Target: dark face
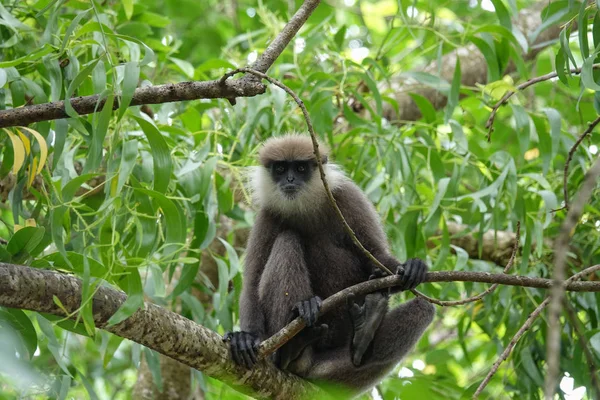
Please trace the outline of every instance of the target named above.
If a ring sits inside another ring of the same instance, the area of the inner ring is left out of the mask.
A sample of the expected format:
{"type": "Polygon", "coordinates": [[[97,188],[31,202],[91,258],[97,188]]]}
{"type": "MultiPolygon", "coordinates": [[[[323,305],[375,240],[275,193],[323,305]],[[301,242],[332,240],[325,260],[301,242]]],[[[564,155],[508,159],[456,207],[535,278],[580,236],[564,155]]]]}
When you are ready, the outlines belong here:
{"type": "Polygon", "coordinates": [[[314,162],[308,161],[275,161],[270,166],[271,177],[281,192],[285,194],[288,198],[293,199],[311,179],[314,169],[314,162]]]}

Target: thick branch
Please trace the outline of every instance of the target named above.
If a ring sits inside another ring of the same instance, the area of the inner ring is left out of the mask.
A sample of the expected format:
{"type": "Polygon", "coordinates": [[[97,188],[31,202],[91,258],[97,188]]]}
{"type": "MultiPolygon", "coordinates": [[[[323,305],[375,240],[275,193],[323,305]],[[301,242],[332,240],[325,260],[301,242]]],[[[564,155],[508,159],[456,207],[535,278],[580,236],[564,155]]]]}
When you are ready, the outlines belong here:
{"type": "MultiPolygon", "coordinates": [[[[317,389],[312,385],[291,374],[283,372],[267,361],[261,362],[257,367],[250,371],[236,365],[229,357],[229,349],[218,334],[186,318],[153,304],[147,304],[123,322],[110,327],[106,325],[108,320],[125,300],[126,294],[102,285],[94,297],[93,312],[96,326],[124,338],[132,340],[224,382],[241,391],[258,398],[293,399],[302,397],[313,398],[317,396],[317,389]]],[[[80,306],[82,285],[81,280],[73,276],[51,271],[0,263],[0,306],[18,308],[64,316],[64,311],[53,302],[53,296],[57,297],[69,313],[75,312],[80,306]]]]}
{"type": "MultiPolygon", "coordinates": [[[[221,85],[217,79],[210,81],[192,81],[139,88],[135,90],[130,106],[136,106],[146,104],[156,104],[205,98],[223,98],[250,97],[264,93],[265,87],[260,83],[246,80],[230,81],[225,85],[221,85]]],[[[0,127],[22,126],[37,122],[59,119],[68,117],[65,110],[64,101],[34,105],[0,111],[0,127]]],[[[102,109],[105,99],[100,99],[98,95],[71,98],[71,105],[81,115],[89,114],[102,109]]],[[[113,109],[117,109],[120,103],[116,98],[113,109]]]]}

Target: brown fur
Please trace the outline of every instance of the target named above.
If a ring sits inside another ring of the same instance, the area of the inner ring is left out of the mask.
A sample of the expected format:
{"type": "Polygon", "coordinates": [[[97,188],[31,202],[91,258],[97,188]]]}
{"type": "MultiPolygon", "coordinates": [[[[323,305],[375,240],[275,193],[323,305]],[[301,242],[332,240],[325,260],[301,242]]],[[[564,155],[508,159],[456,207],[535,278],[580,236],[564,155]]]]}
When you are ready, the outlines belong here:
{"type": "MultiPolygon", "coordinates": [[[[264,142],[263,146],[259,151],[259,157],[260,163],[264,166],[268,166],[275,161],[308,160],[315,159],[314,149],[311,136],[296,134],[288,134],[288,135],[277,137],[273,137],[264,142]]],[[[329,149],[319,142],[319,151],[322,158],[325,163],[329,153],[329,149]]]]}

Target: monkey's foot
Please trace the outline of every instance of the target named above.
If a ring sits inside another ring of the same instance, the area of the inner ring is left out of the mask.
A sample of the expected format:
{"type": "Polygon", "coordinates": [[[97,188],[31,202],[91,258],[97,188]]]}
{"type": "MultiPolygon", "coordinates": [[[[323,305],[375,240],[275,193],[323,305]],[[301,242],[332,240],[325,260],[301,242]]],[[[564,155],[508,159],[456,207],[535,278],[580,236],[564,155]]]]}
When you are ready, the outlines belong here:
{"type": "Polygon", "coordinates": [[[408,260],[403,264],[399,266],[396,272],[397,274],[401,274],[403,276],[402,283],[399,287],[401,291],[413,289],[421,283],[424,282],[428,269],[427,265],[422,260],[417,258],[413,258],[408,260]]]}
{"type": "Polygon", "coordinates": [[[315,296],[310,299],[298,302],[293,308],[293,312],[304,320],[307,326],[310,327],[314,325],[318,318],[320,314],[320,309],[322,304],[322,300],[319,296],[315,296]]]}
{"type": "Polygon", "coordinates": [[[239,332],[226,332],[222,340],[230,343],[230,349],[232,358],[235,363],[250,369],[258,362],[258,350],[260,343],[259,337],[249,332],[241,331],[239,332]]]}
{"type": "Polygon", "coordinates": [[[380,292],[376,292],[366,295],[364,303],[360,305],[353,301],[350,297],[349,310],[354,329],[354,336],[352,342],[352,348],[351,355],[353,364],[357,367],[361,365],[363,357],[372,342],[376,332],[380,325],[387,311],[388,305],[388,296],[380,292]]]}

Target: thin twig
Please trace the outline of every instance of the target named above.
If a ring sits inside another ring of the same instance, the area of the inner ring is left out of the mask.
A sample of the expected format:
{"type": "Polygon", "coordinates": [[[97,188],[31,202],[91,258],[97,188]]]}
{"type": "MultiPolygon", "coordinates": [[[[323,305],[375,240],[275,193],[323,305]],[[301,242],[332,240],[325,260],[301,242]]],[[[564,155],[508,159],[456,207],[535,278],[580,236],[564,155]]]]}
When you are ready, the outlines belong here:
{"type": "Polygon", "coordinates": [[[564,287],[563,282],[566,276],[567,253],[572,230],[575,228],[583,212],[585,205],[590,198],[600,176],[600,156],[585,175],[584,181],[575,198],[573,204],[561,226],[559,235],[554,244],[554,255],[553,286],[550,292],[550,304],[548,316],[547,351],[547,371],[545,379],[545,398],[549,400],[553,399],[559,376],[560,342],[560,317],[564,295],[564,287]]]}
{"type": "Polygon", "coordinates": [[[571,161],[574,154],[576,150],[580,144],[593,130],[600,121],[600,115],[596,119],[589,124],[587,129],[583,132],[571,148],[568,154],[565,164],[564,168],[563,181],[564,203],[564,208],[568,210],[569,208],[568,188],[567,183],[569,167],[571,161]]]}
{"type": "MultiPolygon", "coordinates": [[[[424,295],[424,294],[413,289],[413,293],[417,294],[432,303],[443,307],[452,306],[462,305],[470,303],[481,300],[487,295],[493,292],[499,285],[499,283],[494,283],[488,288],[484,291],[478,294],[468,298],[462,300],[452,301],[446,301],[440,300],[424,295]]],[[[509,273],[508,272],[514,263],[519,246],[520,236],[520,222],[517,222],[515,243],[514,244],[512,253],[510,258],[506,266],[503,271],[504,274],[509,273]]]]}
{"type": "Polygon", "coordinates": [[[354,243],[369,259],[372,263],[385,272],[390,275],[394,274],[373,256],[361,243],[345,219],[329,187],[323,166],[316,135],[308,112],[303,102],[291,89],[281,82],[259,71],[249,68],[239,68],[224,75],[220,80],[223,85],[228,78],[240,72],[249,73],[266,80],[282,89],[291,96],[300,108],[303,114],[305,120],[312,140],[317,163],[321,178],[328,198],[344,228],[354,243]]]}
{"type": "Polygon", "coordinates": [[[590,373],[591,380],[596,394],[595,398],[600,399],[600,382],[598,378],[598,368],[594,359],[594,356],[591,352],[589,344],[584,329],[574,308],[568,301],[564,301],[564,306],[567,313],[567,316],[580,342],[590,373]]]}
{"type": "MultiPolygon", "coordinates": [[[[503,274],[494,274],[482,272],[454,271],[446,271],[442,272],[428,272],[424,282],[469,282],[488,283],[547,289],[552,287],[553,281],[549,279],[503,274]]],[[[345,289],[325,299],[321,309],[322,315],[344,305],[347,297],[351,293],[358,296],[401,285],[403,276],[393,275],[363,282],[345,289]]],[[[296,318],[278,332],[261,343],[261,356],[266,356],[275,351],[293,337],[305,327],[304,321],[300,318],[296,318]]],[[[600,282],[576,282],[577,279],[585,274],[590,274],[600,269],[600,264],[586,269],[570,278],[565,284],[567,291],[587,291],[600,292],[600,282]]]]}
{"type": "MultiPolygon", "coordinates": [[[[473,399],[477,399],[478,397],[489,383],[492,378],[499,368],[500,364],[507,359],[514,348],[516,344],[525,333],[532,325],[535,320],[550,302],[550,297],[547,297],[542,303],[538,305],[534,311],[529,316],[522,326],[511,340],[497,361],[495,362],[485,378],[479,386],[473,396],[473,399]]],[[[575,281],[585,274],[590,274],[600,269],[600,265],[594,265],[579,272],[563,282],[563,287],[568,287],[570,283],[575,281]]]]}
{"type": "MultiPolygon", "coordinates": [[[[492,110],[485,127],[488,129],[488,142],[492,141],[491,140],[491,136],[493,131],[493,125],[497,111],[504,104],[516,93],[531,86],[540,82],[546,81],[558,77],[558,72],[553,72],[541,76],[535,77],[517,86],[515,91],[508,91],[492,108],[492,110]]],[[[583,68],[571,68],[570,71],[571,74],[580,74],[583,68]]],[[[600,68],[600,64],[593,64],[592,67],[593,69],[600,68]]]]}

